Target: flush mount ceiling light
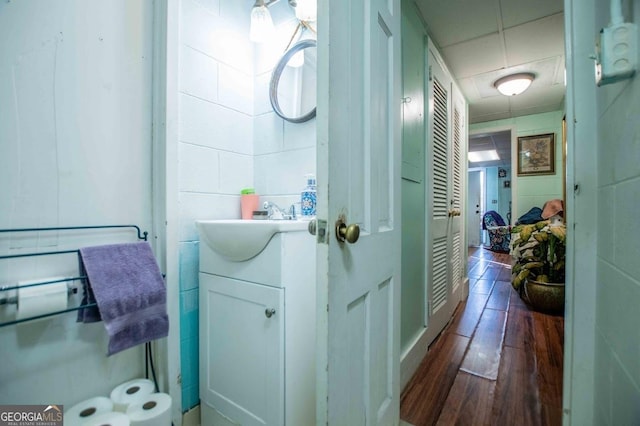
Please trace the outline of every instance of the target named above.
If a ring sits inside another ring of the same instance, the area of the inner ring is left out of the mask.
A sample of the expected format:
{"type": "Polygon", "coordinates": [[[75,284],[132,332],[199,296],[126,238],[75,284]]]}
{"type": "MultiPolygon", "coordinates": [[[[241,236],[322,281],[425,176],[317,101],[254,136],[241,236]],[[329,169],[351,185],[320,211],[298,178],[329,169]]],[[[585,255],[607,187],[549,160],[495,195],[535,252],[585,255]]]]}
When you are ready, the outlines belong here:
{"type": "Polygon", "coordinates": [[[535,76],[531,73],[517,73],[519,74],[514,74],[503,77],[495,81],[494,86],[501,93],[506,96],[514,96],[523,93],[531,84],[535,76]]]}
{"type": "Polygon", "coordinates": [[[476,151],[472,151],[468,152],[468,162],[479,162],[499,160],[500,158],[495,149],[494,150],[476,151]]]}
{"type": "MultiPolygon", "coordinates": [[[[261,43],[266,42],[275,31],[273,22],[268,7],[280,0],[256,0],[251,11],[250,38],[251,42],[261,43]]],[[[288,0],[289,5],[293,8],[297,19],[305,23],[317,20],[317,0],[288,0]]]]}

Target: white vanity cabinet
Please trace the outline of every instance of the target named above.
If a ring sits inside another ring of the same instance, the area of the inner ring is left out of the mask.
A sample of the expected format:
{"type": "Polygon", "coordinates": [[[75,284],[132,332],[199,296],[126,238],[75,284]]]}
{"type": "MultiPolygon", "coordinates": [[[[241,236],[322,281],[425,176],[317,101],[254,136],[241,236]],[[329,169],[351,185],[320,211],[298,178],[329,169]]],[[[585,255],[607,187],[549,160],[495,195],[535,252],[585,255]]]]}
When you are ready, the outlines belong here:
{"type": "Polygon", "coordinates": [[[202,426],[223,424],[260,425],[302,425],[315,424],[315,246],[313,237],[305,231],[275,233],[267,245],[256,257],[243,261],[231,261],[210,248],[204,241],[200,245],[200,378],[201,422],[202,426]]]}
{"type": "Polygon", "coordinates": [[[200,358],[204,368],[201,374],[201,399],[214,407],[220,412],[241,425],[283,425],[284,401],[284,351],[283,290],[266,286],[209,274],[200,273],[200,326],[202,337],[200,343],[200,358]],[[269,311],[269,317],[264,313],[269,311]]]}

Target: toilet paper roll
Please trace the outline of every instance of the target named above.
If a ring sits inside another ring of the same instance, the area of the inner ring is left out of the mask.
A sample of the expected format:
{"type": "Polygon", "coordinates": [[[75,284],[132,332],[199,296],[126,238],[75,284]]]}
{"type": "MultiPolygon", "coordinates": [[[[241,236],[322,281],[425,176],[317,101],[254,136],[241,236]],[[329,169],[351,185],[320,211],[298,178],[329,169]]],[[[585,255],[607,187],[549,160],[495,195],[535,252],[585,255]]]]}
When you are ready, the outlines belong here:
{"type": "Polygon", "coordinates": [[[112,390],[110,397],[114,404],[114,411],[125,413],[129,405],[141,401],[156,390],[152,381],[147,379],[135,379],[119,385],[112,390]]]}
{"type": "MultiPolygon", "coordinates": [[[[118,412],[109,412],[105,413],[102,413],[82,424],[84,426],[106,426],[104,425],[113,426],[130,426],[131,424],[129,417],[126,414],[118,412]]],[[[66,426],[66,417],[65,419],[65,426],[66,426]]]]}
{"type": "Polygon", "coordinates": [[[40,282],[53,281],[63,279],[63,277],[51,277],[36,280],[24,281],[18,282],[17,298],[18,300],[16,319],[24,319],[67,309],[68,292],[67,281],[60,282],[29,287],[22,287],[28,284],[32,284],[40,282]]]}
{"type": "Polygon", "coordinates": [[[96,397],[85,400],[71,407],[69,410],[65,410],[64,417],[64,424],[67,426],[78,426],[85,425],[87,421],[91,420],[102,414],[112,412],[114,404],[109,398],[99,396],[101,397],[96,397]]]}
{"type": "Polygon", "coordinates": [[[142,401],[130,405],[126,413],[131,422],[131,426],[171,426],[171,405],[172,401],[170,395],[163,393],[156,393],[149,396],[142,401]]]}

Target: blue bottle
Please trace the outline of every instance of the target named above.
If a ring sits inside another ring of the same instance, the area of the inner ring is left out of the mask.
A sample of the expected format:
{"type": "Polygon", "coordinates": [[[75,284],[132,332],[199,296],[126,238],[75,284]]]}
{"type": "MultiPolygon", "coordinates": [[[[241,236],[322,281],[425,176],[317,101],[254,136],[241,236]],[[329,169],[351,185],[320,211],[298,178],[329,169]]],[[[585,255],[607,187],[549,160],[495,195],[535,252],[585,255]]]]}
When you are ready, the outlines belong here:
{"type": "Polygon", "coordinates": [[[306,178],[306,186],[301,193],[301,214],[303,219],[312,219],[316,214],[316,180],[314,174],[309,174],[305,176],[306,178]]]}

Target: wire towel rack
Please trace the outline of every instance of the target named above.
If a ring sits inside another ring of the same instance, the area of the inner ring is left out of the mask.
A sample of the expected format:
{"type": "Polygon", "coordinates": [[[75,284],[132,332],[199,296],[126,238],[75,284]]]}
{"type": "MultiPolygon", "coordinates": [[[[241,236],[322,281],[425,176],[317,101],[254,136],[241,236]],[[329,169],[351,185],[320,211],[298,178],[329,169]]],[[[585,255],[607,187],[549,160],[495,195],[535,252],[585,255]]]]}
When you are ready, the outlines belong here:
{"type": "MultiPolygon", "coordinates": [[[[0,229],[0,234],[9,233],[55,231],[86,230],[131,228],[136,230],[138,240],[143,240],[147,242],[148,232],[142,232],[140,228],[136,225],[96,225],[92,226],[79,226],[57,227],[31,228],[0,229]]],[[[21,286],[17,285],[4,286],[0,286],[0,305],[13,304],[17,304],[17,296],[11,297],[3,296],[6,292],[18,289],[45,285],[68,281],[80,281],[87,278],[83,275],[73,277],[32,283],[21,286]]],[[[66,309],[26,318],[18,319],[0,323],[0,328],[7,326],[66,313],[96,306],[96,303],[90,303],[66,309]]],[[[39,256],[48,256],[75,253],[79,253],[79,249],[74,249],[70,250],[66,250],[26,253],[6,255],[0,256],[0,260],[16,258],[39,256]]],[[[70,288],[67,293],[71,294],[76,292],[77,288],[70,288]]]]}

